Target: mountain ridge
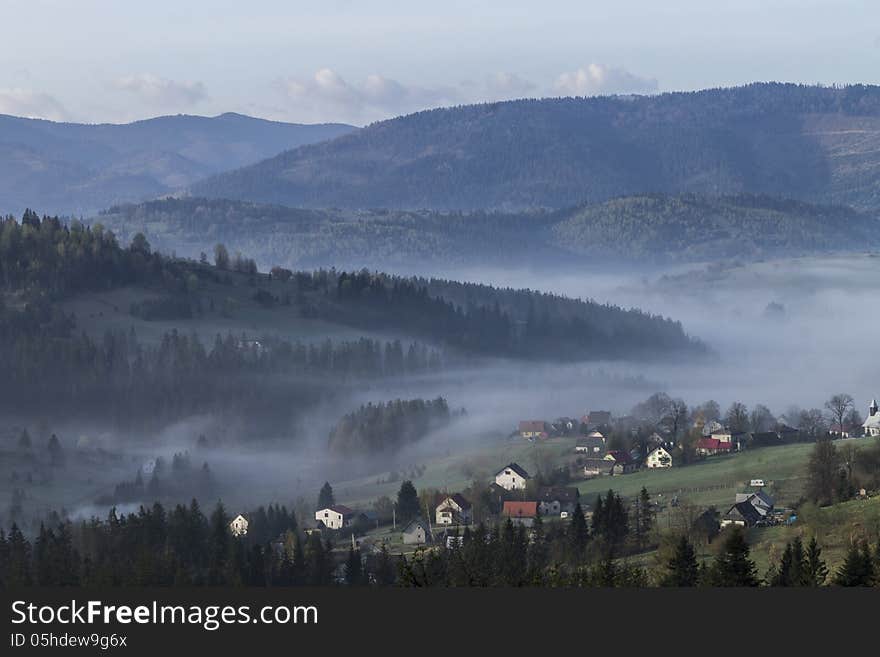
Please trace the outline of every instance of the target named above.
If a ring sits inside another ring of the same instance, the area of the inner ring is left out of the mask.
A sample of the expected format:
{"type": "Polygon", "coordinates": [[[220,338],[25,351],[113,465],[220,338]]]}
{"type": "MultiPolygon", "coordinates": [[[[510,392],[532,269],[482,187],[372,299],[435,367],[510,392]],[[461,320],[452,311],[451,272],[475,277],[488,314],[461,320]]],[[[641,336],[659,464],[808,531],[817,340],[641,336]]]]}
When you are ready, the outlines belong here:
{"type": "Polygon", "coordinates": [[[756,83],[746,86],[644,96],[529,99],[434,109],[378,122],[334,140],[289,150],[253,165],[213,176],[191,186],[192,195],[306,207],[376,208],[449,210],[557,208],[641,193],[764,194],[865,208],[880,208],[880,86],[821,87],[780,83],[756,83]]]}
{"type": "Polygon", "coordinates": [[[230,113],[211,117],[188,115],[168,115],[122,124],[101,123],[97,124],[69,123],[0,115],[0,212],[20,213],[26,206],[39,205],[51,213],[70,214],[90,214],[117,203],[143,200],[175,192],[206,176],[257,161],[287,148],[334,137],[357,128],[341,124],[289,124],[230,113]]]}

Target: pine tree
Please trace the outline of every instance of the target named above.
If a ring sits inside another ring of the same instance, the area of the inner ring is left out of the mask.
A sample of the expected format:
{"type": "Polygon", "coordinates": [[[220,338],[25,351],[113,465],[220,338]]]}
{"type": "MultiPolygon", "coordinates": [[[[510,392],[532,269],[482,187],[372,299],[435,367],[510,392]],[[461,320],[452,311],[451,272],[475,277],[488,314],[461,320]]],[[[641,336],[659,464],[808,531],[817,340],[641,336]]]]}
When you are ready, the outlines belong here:
{"type": "Polygon", "coordinates": [[[221,583],[231,554],[232,538],[229,528],[230,520],[223,504],[219,501],[210,517],[210,545],[209,568],[209,578],[212,583],[221,583]]]}
{"type": "Polygon", "coordinates": [[[804,576],[804,580],[805,586],[818,587],[824,584],[828,574],[828,569],[825,562],[821,557],[821,550],[814,535],[811,539],[806,552],[806,564],[804,576]]]}
{"type": "Polygon", "coordinates": [[[686,536],[682,535],[677,543],[675,553],[668,563],[668,572],[662,581],[662,586],[675,587],[695,587],[699,582],[700,571],[694,549],[686,536]]]}
{"type": "Polygon", "coordinates": [[[327,508],[335,505],[335,499],[333,490],[329,482],[325,482],[320,490],[317,502],[317,508],[318,510],[327,508]]]}
{"type": "Polygon", "coordinates": [[[346,560],[345,573],[346,583],[350,586],[358,586],[363,584],[363,570],[360,550],[353,547],[349,549],[348,559],[346,560]]]}
{"type": "Polygon", "coordinates": [[[861,544],[853,542],[848,550],[845,560],[835,575],[834,584],[843,587],[868,587],[873,585],[874,574],[873,558],[866,542],[862,540],[861,544]]]}
{"type": "Polygon", "coordinates": [[[573,560],[576,564],[583,557],[589,538],[589,534],[586,520],[581,505],[577,501],[572,515],[568,530],[569,542],[573,560]]]}
{"type": "Polygon", "coordinates": [[[722,546],[721,552],[717,555],[711,569],[710,584],[717,587],[753,587],[759,585],[754,562],[750,558],[750,550],[742,529],[738,527],[734,527],[722,546]]]}
{"type": "Polygon", "coordinates": [[[384,542],[381,546],[377,561],[375,573],[376,584],[384,587],[393,586],[396,580],[395,571],[390,555],[384,542]]]}
{"type": "Polygon", "coordinates": [[[409,479],[402,483],[397,496],[397,521],[400,523],[406,523],[420,515],[420,507],[417,490],[409,479]]]}
{"type": "MultiPolygon", "coordinates": [[[[543,585],[547,563],[547,547],[543,524],[540,514],[538,514],[535,519],[532,528],[532,538],[528,548],[527,559],[528,564],[527,569],[526,580],[529,585],[535,586],[539,586],[543,585]]],[[[469,528],[464,531],[469,535],[469,528]]],[[[579,508],[579,504],[577,504],[575,509],[579,508]]],[[[586,530],[586,522],[584,524],[586,530]]]]}
{"type": "Polygon", "coordinates": [[[643,487],[633,507],[634,513],[634,519],[635,541],[637,550],[642,551],[649,537],[653,527],[654,522],[653,513],[650,496],[646,488],[643,487]]]}

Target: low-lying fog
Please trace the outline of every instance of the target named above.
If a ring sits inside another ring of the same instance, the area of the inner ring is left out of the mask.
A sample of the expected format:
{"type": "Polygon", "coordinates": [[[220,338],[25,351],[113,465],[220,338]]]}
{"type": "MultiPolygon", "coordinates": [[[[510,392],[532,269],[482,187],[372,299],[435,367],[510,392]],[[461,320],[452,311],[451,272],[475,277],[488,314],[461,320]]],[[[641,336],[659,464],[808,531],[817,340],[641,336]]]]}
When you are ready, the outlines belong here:
{"type": "MultiPolygon", "coordinates": [[[[793,404],[820,407],[832,393],[846,391],[853,395],[860,410],[880,391],[875,361],[880,315],[880,256],[859,254],[850,256],[800,258],[739,265],[679,266],[660,271],[616,272],[549,272],[544,269],[439,271],[435,274],[514,287],[525,287],[629,307],[636,307],[681,321],[687,332],[707,342],[718,355],[718,360],[701,363],[656,363],[600,364],[587,367],[629,377],[640,377],[662,385],[664,390],[693,404],[713,397],[725,408],[730,402],[761,403],[780,413],[793,404]]],[[[613,386],[603,394],[599,389],[581,403],[592,408],[607,406],[618,412],[627,411],[644,391],[628,394],[627,387],[613,386]]],[[[549,399],[567,391],[559,385],[549,399]]]]}
{"type": "MultiPolygon", "coordinates": [[[[546,268],[440,270],[411,272],[503,286],[523,287],[639,308],[680,320],[688,332],[707,342],[718,356],[701,362],[589,363],[549,364],[495,362],[421,378],[378,383],[360,388],[346,402],[317,409],[288,435],[253,444],[238,444],[236,436],[247,431],[246,421],[225,425],[212,418],[197,418],[175,425],[136,448],[125,446],[125,469],[133,478],[139,462],[185,449],[194,451],[193,461],[208,461],[220,486],[216,496],[232,502],[237,508],[273,502],[291,503],[299,497],[311,504],[322,481],[374,480],[391,470],[403,472],[429,458],[476,447],[488,441],[504,441],[520,419],[578,417],[588,410],[606,409],[620,415],[657,390],[685,399],[691,405],[715,398],[724,410],[732,401],[766,405],[779,416],[790,406],[820,407],[833,392],[850,392],[863,415],[870,399],[880,394],[876,373],[877,321],[880,317],[880,258],[867,255],[793,259],[727,266],[684,266],[652,271],[550,271],[546,268]],[[325,447],[330,428],[344,414],[369,401],[377,402],[395,398],[434,397],[444,395],[452,409],[467,408],[467,415],[404,453],[373,459],[353,455],[342,459],[329,459],[325,447]],[[220,437],[219,445],[204,452],[194,449],[194,437],[200,433],[220,437]]],[[[112,490],[112,484],[90,473],[90,486],[80,489],[77,495],[53,502],[48,493],[40,503],[58,508],[65,503],[80,516],[101,511],[92,502],[95,490],[112,490]]],[[[338,492],[342,499],[386,494],[392,487],[369,489],[345,484],[338,492]]],[[[68,428],[65,445],[75,443],[83,428],[68,428]]],[[[125,437],[111,437],[110,441],[119,448],[125,437]]]]}

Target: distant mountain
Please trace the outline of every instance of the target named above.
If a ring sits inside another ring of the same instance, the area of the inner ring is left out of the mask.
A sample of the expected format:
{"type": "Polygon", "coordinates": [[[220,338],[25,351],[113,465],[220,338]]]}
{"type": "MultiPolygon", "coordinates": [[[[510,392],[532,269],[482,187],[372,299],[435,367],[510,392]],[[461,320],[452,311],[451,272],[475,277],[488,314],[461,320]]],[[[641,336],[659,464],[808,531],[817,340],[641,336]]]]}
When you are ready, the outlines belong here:
{"type": "Polygon", "coordinates": [[[265,161],[206,179],[192,187],[193,195],[306,207],[425,209],[490,209],[559,208],[641,193],[761,194],[866,208],[880,208],[880,87],[859,85],[837,88],[758,82],[744,87],[638,97],[566,98],[501,102],[426,111],[381,122],[335,140],[293,149],[265,161]]]}
{"type": "Polygon", "coordinates": [[[336,137],[356,129],[351,126],[338,124],[304,125],[273,122],[230,113],[211,118],[185,115],[160,117],[128,124],[84,124],[62,123],[0,115],[0,212],[20,213],[26,206],[37,206],[51,213],[74,214],[95,212],[116,203],[139,201],[180,190],[209,175],[253,163],[288,149],[336,137]]]}
{"type": "Polygon", "coordinates": [[[390,210],[367,211],[300,209],[235,201],[191,198],[171,199],[116,207],[92,219],[113,230],[125,244],[138,232],[144,233],[156,249],[196,258],[219,242],[258,260],[263,266],[377,268],[383,269],[424,265],[541,264],[568,264],[590,262],[658,263],[739,258],[745,259],[880,248],[880,223],[875,216],[845,207],[817,205],[762,196],[742,195],[725,197],[640,195],[560,210],[513,213],[474,212],[470,213],[390,210]]]}

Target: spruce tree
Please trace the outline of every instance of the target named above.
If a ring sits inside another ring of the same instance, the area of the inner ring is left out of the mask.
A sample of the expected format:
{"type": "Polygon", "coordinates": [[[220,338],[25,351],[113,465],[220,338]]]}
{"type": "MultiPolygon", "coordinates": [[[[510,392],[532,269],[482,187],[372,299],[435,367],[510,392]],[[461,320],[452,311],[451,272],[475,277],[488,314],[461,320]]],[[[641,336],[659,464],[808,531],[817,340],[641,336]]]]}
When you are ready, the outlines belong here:
{"type": "Polygon", "coordinates": [[[753,587],[759,585],[755,564],[750,558],[750,550],[742,528],[734,527],[725,541],[720,552],[716,557],[711,570],[711,585],[718,587],[753,587]]]}
{"type": "Polygon", "coordinates": [[[578,563],[583,556],[589,539],[589,534],[586,520],[581,505],[577,501],[572,515],[568,530],[569,542],[574,563],[578,563]]]}
{"type": "Polygon", "coordinates": [[[818,544],[814,535],[811,539],[806,552],[806,563],[804,577],[804,582],[805,586],[817,587],[821,586],[825,583],[828,573],[827,565],[821,556],[821,549],[818,544]]]}
{"type": "Polygon", "coordinates": [[[335,499],[333,490],[329,482],[325,482],[320,490],[317,502],[317,510],[324,509],[335,505],[335,499]]]}
{"type": "Polygon", "coordinates": [[[694,549],[686,536],[682,535],[676,545],[675,553],[668,563],[668,572],[662,581],[662,586],[675,587],[692,587],[698,585],[700,572],[694,549]]]}
{"type": "Polygon", "coordinates": [[[843,587],[869,587],[873,585],[874,574],[873,558],[866,542],[862,540],[861,544],[853,542],[850,547],[843,563],[835,575],[834,584],[843,587]]]}

